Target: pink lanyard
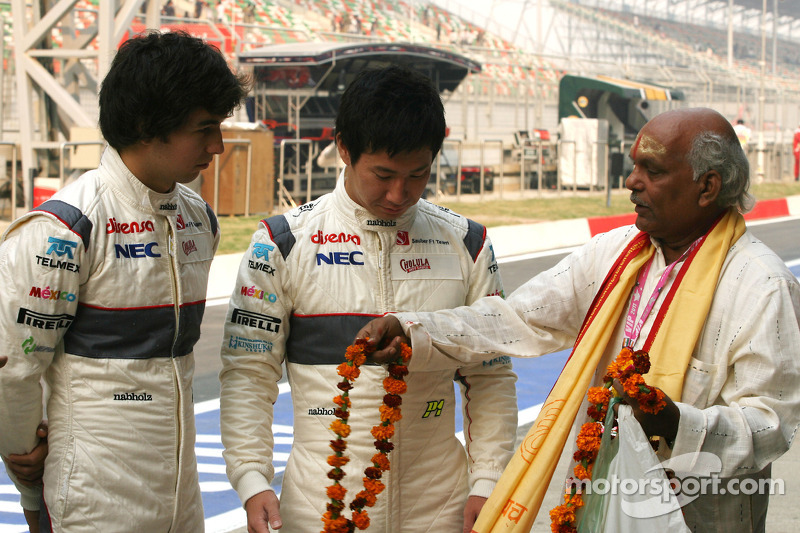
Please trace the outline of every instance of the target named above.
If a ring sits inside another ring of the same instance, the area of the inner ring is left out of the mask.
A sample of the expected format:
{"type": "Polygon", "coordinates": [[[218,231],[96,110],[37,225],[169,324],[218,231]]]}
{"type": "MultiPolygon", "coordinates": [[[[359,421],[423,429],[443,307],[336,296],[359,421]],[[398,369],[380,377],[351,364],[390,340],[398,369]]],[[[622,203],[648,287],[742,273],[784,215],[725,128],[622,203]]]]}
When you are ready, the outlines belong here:
{"type": "Polygon", "coordinates": [[[632,348],[639,336],[642,328],[653,308],[660,294],[667,282],[669,276],[676,265],[684,260],[699,243],[702,238],[693,242],[685,252],[681,255],[679,259],[669,265],[660,278],[642,313],[642,315],[637,322],[636,317],[639,305],[641,300],[645,282],[655,256],[649,260],[643,269],[641,269],[634,287],[631,301],[625,323],[625,337],[623,341],[623,347],[628,347],[632,348]]]}

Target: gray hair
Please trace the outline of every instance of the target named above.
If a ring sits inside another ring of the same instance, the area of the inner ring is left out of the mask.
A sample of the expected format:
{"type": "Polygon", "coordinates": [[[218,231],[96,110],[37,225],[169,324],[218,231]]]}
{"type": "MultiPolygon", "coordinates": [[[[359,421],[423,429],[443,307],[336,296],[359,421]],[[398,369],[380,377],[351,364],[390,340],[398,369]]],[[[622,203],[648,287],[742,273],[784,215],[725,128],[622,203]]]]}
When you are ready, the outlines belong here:
{"type": "Polygon", "coordinates": [[[745,213],[752,209],[755,203],[755,199],[748,191],[750,182],[749,175],[749,162],[737,138],[732,139],[713,132],[707,131],[698,134],[694,139],[687,159],[693,170],[695,182],[709,170],[716,170],[722,178],[721,190],[716,202],[722,207],[730,207],[735,206],[740,213],[745,213]]]}

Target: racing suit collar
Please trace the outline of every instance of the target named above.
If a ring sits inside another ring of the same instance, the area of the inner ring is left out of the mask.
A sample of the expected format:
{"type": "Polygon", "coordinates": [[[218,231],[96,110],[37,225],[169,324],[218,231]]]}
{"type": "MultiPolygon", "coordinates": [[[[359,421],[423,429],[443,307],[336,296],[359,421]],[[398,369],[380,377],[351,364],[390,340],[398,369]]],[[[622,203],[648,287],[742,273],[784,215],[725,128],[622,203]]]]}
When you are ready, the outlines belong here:
{"type": "Polygon", "coordinates": [[[159,193],[144,185],[127,167],[122,160],[118,152],[109,145],[104,152],[99,165],[102,172],[104,167],[108,170],[103,173],[103,178],[110,187],[119,192],[118,196],[124,201],[146,213],[151,213],[166,216],[173,216],[177,214],[180,183],[176,184],[172,191],[165,193],[159,193]]]}
{"type": "Polygon", "coordinates": [[[357,203],[347,194],[344,184],[344,168],[340,174],[333,192],[335,206],[340,213],[360,228],[371,231],[379,231],[392,232],[398,229],[407,228],[411,226],[418,210],[418,204],[413,205],[402,215],[396,219],[391,220],[381,219],[377,218],[366,209],[357,203]]]}

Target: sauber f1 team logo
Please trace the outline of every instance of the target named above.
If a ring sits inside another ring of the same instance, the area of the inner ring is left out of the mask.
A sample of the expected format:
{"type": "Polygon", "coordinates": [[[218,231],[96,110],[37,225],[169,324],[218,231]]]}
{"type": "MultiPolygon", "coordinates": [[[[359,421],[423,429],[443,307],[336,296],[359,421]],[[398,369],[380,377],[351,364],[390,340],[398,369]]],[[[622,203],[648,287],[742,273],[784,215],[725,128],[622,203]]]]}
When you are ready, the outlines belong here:
{"type": "Polygon", "coordinates": [[[410,243],[409,239],[409,235],[407,231],[397,231],[396,242],[397,245],[409,245],[410,243]]]}

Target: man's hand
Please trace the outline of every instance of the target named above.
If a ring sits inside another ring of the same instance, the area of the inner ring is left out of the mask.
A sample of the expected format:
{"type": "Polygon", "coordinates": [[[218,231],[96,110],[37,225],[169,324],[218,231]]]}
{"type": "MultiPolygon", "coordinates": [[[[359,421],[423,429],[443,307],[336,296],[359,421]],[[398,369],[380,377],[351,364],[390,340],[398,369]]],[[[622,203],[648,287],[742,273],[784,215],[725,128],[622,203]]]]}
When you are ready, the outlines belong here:
{"type": "Polygon", "coordinates": [[[23,509],[24,515],[29,529],[29,533],[39,533],[40,529],[39,524],[40,511],[34,511],[23,509]]]}
{"type": "Polygon", "coordinates": [[[403,342],[410,346],[410,340],[406,337],[398,319],[392,315],[385,315],[385,316],[374,319],[365,325],[356,335],[356,339],[369,338],[369,344],[378,348],[367,358],[372,362],[379,364],[386,364],[392,362],[400,352],[400,343],[403,342]]]}
{"type": "Polygon", "coordinates": [[[619,381],[615,379],[613,385],[618,394],[622,397],[624,402],[631,406],[634,416],[641,426],[647,437],[658,436],[664,437],[669,442],[673,442],[677,434],[680,417],[680,412],[676,404],[665,394],[664,398],[666,405],[659,413],[655,414],[646,413],[642,411],[637,400],[627,395],[619,381]]]}
{"type": "Polygon", "coordinates": [[[488,498],[477,496],[469,496],[465,506],[464,512],[463,533],[470,533],[481,510],[488,498]]]}
{"type": "Polygon", "coordinates": [[[32,451],[24,455],[10,455],[6,458],[8,468],[19,481],[22,484],[29,487],[41,485],[44,471],[44,464],[48,451],[48,444],[47,440],[48,430],[47,421],[42,421],[38,427],[36,434],[40,441],[32,451]]]}
{"type": "Polygon", "coordinates": [[[266,490],[253,496],[245,502],[245,507],[247,518],[247,528],[248,533],[269,533],[269,529],[268,525],[275,529],[280,529],[282,525],[279,509],[279,501],[274,491],[270,490],[266,490]]]}

